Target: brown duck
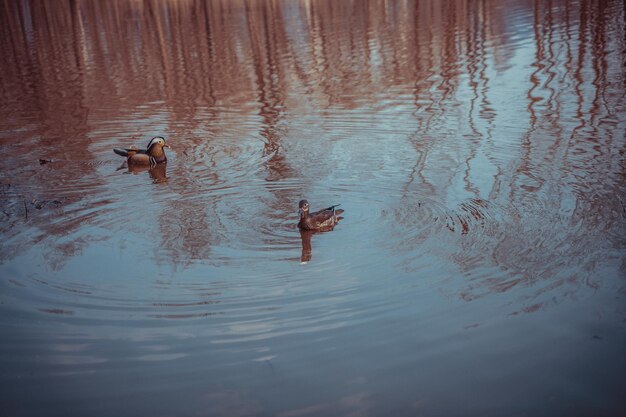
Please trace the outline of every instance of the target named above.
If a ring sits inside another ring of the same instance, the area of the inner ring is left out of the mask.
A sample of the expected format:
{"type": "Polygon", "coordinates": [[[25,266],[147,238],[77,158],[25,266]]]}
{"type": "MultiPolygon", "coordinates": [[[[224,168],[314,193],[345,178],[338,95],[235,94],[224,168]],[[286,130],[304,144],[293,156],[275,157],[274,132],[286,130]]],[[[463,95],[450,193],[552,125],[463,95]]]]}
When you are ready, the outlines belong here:
{"type": "Polygon", "coordinates": [[[154,166],[160,163],[166,162],[167,160],[164,149],[169,147],[163,137],[158,136],[151,139],[146,149],[140,149],[134,146],[122,149],[117,148],[113,149],[115,153],[121,156],[127,157],[127,161],[129,165],[142,166],[154,166]]]}
{"type": "Polygon", "coordinates": [[[300,220],[298,226],[301,230],[324,231],[329,231],[333,229],[335,224],[342,218],[338,216],[345,211],[341,209],[336,209],[337,205],[332,206],[312,213],[309,212],[310,208],[307,200],[301,200],[299,203],[300,220]]]}

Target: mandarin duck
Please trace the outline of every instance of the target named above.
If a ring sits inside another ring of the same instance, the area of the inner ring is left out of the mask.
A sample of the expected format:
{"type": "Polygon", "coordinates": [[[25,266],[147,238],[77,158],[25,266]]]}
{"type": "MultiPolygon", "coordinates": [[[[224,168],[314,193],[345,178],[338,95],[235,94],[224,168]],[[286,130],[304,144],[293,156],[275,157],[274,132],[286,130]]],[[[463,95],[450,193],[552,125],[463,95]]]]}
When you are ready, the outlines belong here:
{"type": "Polygon", "coordinates": [[[157,166],[155,165],[168,161],[163,148],[170,148],[163,137],[158,136],[151,139],[146,149],[140,149],[135,146],[130,146],[132,147],[123,149],[117,148],[112,150],[117,154],[126,157],[129,165],[142,166],[157,166]]]}

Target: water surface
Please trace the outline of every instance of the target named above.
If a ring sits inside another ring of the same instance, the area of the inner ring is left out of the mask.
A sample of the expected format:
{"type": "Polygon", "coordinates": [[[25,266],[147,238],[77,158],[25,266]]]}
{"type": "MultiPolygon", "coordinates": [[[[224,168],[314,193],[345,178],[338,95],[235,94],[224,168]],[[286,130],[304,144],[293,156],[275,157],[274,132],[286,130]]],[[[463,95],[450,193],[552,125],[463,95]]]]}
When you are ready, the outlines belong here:
{"type": "Polygon", "coordinates": [[[448,1],[398,0],[26,1],[4,1],[0,15],[0,327],[0,414],[16,416],[187,416],[450,415],[493,416],[613,416],[626,414],[626,158],[624,6],[620,1],[448,1]],[[345,217],[332,232],[302,236],[296,227],[298,200],[306,197],[314,209],[340,203],[345,217]],[[159,134],[171,144],[167,165],[131,171],[111,148],[145,144],[159,134]]]}

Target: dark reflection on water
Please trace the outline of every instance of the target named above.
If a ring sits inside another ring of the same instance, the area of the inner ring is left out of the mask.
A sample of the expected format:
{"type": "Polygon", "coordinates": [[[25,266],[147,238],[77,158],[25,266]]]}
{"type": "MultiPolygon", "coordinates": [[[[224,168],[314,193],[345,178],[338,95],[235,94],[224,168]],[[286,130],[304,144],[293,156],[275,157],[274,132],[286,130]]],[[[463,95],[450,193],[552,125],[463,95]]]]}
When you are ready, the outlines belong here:
{"type": "Polygon", "coordinates": [[[152,167],[151,166],[129,165],[125,162],[116,170],[126,170],[130,173],[135,174],[147,173],[154,183],[162,183],[167,182],[167,177],[166,173],[167,167],[167,163],[161,163],[156,165],[152,167]]]}
{"type": "Polygon", "coordinates": [[[626,269],[624,6],[619,1],[387,1],[275,0],[25,1],[4,1],[0,15],[0,295],[0,415],[459,415],[625,415],[626,269]],[[299,233],[295,205],[303,198],[340,203],[350,214],[333,233],[299,233]],[[163,135],[172,147],[167,163],[146,169],[128,168],[111,149],[163,135]]]}
{"type": "Polygon", "coordinates": [[[315,232],[307,230],[300,230],[300,234],[302,243],[302,247],[301,262],[305,263],[311,260],[312,256],[312,246],[311,241],[313,236],[315,232]]]}

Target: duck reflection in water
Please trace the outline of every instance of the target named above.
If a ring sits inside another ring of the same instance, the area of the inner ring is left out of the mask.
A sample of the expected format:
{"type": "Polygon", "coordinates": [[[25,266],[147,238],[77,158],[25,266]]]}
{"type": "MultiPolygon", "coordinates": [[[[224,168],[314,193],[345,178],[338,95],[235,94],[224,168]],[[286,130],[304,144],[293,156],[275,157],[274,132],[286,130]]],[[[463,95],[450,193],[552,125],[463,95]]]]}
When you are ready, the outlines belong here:
{"type": "Polygon", "coordinates": [[[307,200],[301,200],[299,203],[299,211],[300,219],[298,225],[300,231],[302,243],[302,249],[301,262],[306,263],[311,259],[312,255],[311,238],[315,233],[322,232],[327,232],[333,230],[338,221],[343,218],[339,216],[345,211],[341,209],[335,209],[339,205],[334,205],[316,212],[310,213],[310,207],[307,200]]]}
{"type": "Polygon", "coordinates": [[[301,240],[302,242],[302,247],[301,262],[306,263],[310,261],[312,257],[311,237],[316,232],[309,230],[300,229],[301,240]]]}
{"type": "Polygon", "coordinates": [[[167,182],[166,167],[167,169],[167,162],[157,164],[154,166],[137,165],[133,164],[128,164],[125,162],[116,170],[119,171],[127,168],[129,173],[135,174],[139,174],[147,171],[153,183],[163,183],[167,182]]]}
{"type": "Polygon", "coordinates": [[[167,182],[166,169],[168,163],[160,163],[153,167],[145,167],[129,166],[129,172],[134,173],[138,173],[148,171],[148,173],[154,184],[155,183],[163,183],[167,182]]]}

